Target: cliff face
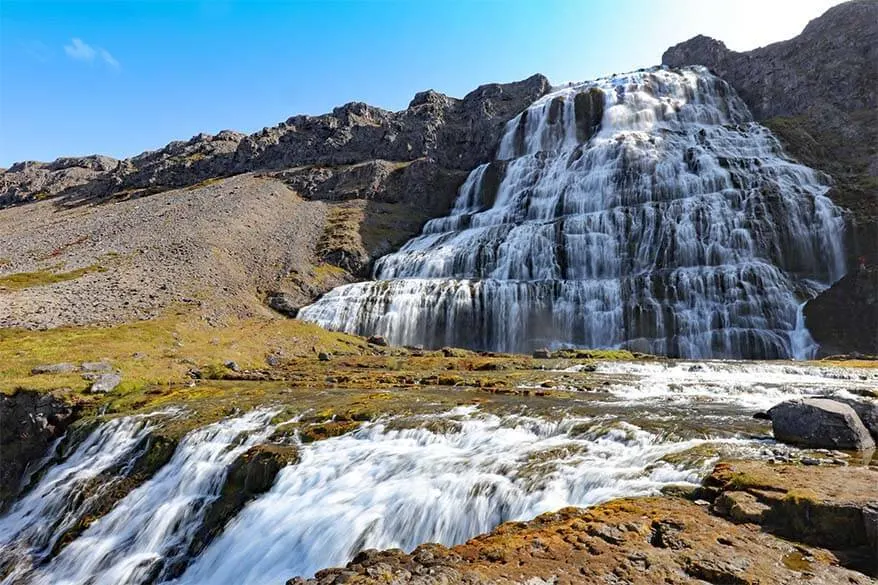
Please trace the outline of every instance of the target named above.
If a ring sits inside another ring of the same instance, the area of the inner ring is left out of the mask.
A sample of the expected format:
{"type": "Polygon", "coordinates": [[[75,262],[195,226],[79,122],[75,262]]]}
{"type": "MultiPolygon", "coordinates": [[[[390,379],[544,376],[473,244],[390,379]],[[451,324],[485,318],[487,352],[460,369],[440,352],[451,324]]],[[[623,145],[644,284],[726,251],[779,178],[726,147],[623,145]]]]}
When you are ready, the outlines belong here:
{"type": "Polygon", "coordinates": [[[496,145],[505,122],[547,91],[549,81],[539,74],[522,81],[481,86],[460,100],[431,91],[418,93],[405,111],[391,112],[362,103],[349,103],[321,116],[297,116],[249,136],[226,130],[214,136],[200,134],[187,141],[172,142],[163,148],[120,161],[102,156],[59,159],[50,163],[20,162],[0,174],[0,208],[25,202],[61,196],[64,204],[98,200],[140,191],[153,192],[193,185],[205,180],[253,171],[269,171],[315,165],[322,166],[350,165],[373,160],[404,162],[425,159],[432,165],[447,172],[466,171],[489,158],[496,145]]]}
{"type": "MultiPolygon", "coordinates": [[[[846,248],[849,270],[854,270],[863,259],[869,265],[878,264],[878,3],[874,0],[856,0],[836,6],[808,24],[802,33],[795,38],[743,53],[731,51],[721,42],[704,36],[698,36],[668,49],[662,57],[663,64],[673,67],[695,64],[705,65],[729,82],[743,98],[759,121],[773,130],[793,157],[805,164],[828,173],[835,180],[828,196],[849,211],[846,248]]],[[[808,326],[826,351],[878,353],[878,347],[863,347],[861,343],[839,339],[837,331],[860,331],[864,326],[861,314],[853,310],[831,315],[814,307],[824,306],[819,296],[806,313],[808,326]],[[825,331],[835,331],[831,338],[825,337],[825,331]]],[[[850,307],[867,304],[866,297],[851,299],[850,307]]],[[[875,291],[866,286],[848,289],[874,295],[875,291]]],[[[878,322],[864,324],[878,330],[878,322]]],[[[824,294],[839,295],[832,288],[824,294]]]]}

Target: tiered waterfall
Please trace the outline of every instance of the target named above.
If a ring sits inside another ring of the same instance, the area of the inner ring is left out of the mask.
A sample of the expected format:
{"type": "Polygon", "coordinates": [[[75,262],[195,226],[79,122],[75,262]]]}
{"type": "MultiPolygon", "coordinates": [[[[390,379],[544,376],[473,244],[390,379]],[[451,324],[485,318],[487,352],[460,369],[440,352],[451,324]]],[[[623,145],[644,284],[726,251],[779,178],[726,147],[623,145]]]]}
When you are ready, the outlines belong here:
{"type": "Polygon", "coordinates": [[[385,336],[391,343],[436,347],[448,345],[503,351],[527,351],[544,346],[624,347],[652,353],[694,357],[776,358],[809,356],[814,347],[800,316],[802,303],[843,275],[843,216],[826,196],[828,178],[787,158],[770,130],[754,122],[745,104],[726,83],[701,67],[678,70],[652,69],[559,88],[509,122],[495,160],[471,171],[449,216],[427,222],[421,235],[376,263],[373,281],[339,287],[300,311],[299,317],[334,330],[385,336]]]}

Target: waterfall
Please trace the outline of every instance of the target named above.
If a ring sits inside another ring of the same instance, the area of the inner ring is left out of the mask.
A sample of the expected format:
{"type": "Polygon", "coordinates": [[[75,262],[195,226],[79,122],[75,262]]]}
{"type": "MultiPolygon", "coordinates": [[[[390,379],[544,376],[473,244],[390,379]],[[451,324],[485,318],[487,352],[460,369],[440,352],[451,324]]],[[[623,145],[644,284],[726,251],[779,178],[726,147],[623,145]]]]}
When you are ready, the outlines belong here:
{"type": "Polygon", "coordinates": [[[645,352],[696,358],[807,358],[815,348],[801,319],[800,305],[844,275],[843,214],[826,196],[828,178],[787,158],[770,130],[754,122],[745,104],[726,83],[700,66],[675,70],[655,68],[565,87],[545,96],[508,123],[495,160],[474,170],[463,184],[449,216],[428,221],[420,235],[375,263],[374,281],[341,286],[299,312],[299,318],[339,331],[382,335],[395,344],[452,345],[491,350],[526,352],[542,346],[624,347],[645,352]]]}
{"type": "Polygon", "coordinates": [[[701,472],[693,469],[683,470],[662,461],[662,457],[706,442],[698,439],[676,442],[662,439],[631,424],[609,418],[550,421],[523,416],[498,417],[467,407],[442,416],[428,417],[413,428],[396,428],[392,422],[368,424],[355,433],[302,447],[300,463],[281,471],[271,491],[248,505],[175,584],[262,585],[281,583],[295,574],[311,575],[320,568],[344,564],[361,549],[399,547],[407,551],[424,542],[460,543],[507,520],[525,519],[569,505],[591,505],[616,497],[655,493],[667,483],[696,482],[701,472]]]}
{"type": "Polygon", "coordinates": [[[95,522],[46,565],[36,570],[27,582],[36,585],[130,585],[155,582],[172,562],[184,556],[198,528],[205,507],[219,495],[229,464],[250,447],[264,441],[274,428],[268,424],[274,411],[256,410],[245,415],[225,420],[191,432],[182,439],[170,461],[152,478],[119,501],[109,513],[95,522]]]}
{"type": "Polygon", "coordinates": [[[34,566],[51,554],[55,546],[66,533],[75,527],[94,509],[101,498],[122,478],[139,457],[156,418],[166,413],[125,417],[102,423],[59,464],[49,467],[39,482],[0,519],[0,575],[4,576],[3,584],[14,583],[34,566]]]}

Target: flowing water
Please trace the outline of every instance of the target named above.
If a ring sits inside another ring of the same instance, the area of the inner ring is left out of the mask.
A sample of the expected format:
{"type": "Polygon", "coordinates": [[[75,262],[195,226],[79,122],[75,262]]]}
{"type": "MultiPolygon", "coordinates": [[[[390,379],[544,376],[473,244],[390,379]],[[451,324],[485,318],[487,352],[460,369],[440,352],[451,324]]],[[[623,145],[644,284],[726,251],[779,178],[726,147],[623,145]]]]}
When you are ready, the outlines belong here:
{"type": "Polygon", "coordinates": [[[427,428],[395,429],[379,422],[341,438],[323,441],[303,450],[300,464],[282,471],[271,491],[247,508],[181,578],[179,584],[277,584],[295,574],[310,574],[323,567],[343,564],[363,548],[402,548],[409,551],[422,542],[460,543],[507,520],[524,519],[569,505],[590,505],[618,496],[654,493],[665,483],[698,481],[699,472],[660,462],[663,456],[695,447],[704,440],[667,441],[624,422],[567,419],[555,422],[520,416],[499,417],[465,409],[446,417],[440,431],[427,428]]]}
{"type": "MultiPolygon", "coordinates": [[[[655,494],[666,484],[698,482],[719,456],[770,457],[795,450],[771,442],[769,424],[752,419],[752,414],[787,398],[828,393],[844,397],[878,387],[878,373],[863,369],[829,368],[782,363],[661,361],[599,363],[597,372],[579,376],[573,368],[562,376],[589,386],[557,397],[501,396],[474,406],[375,420],[346,435],[299,446],[300,461],[281,470],[270,490],[245,506],[195,559],[186,558],[207,506],[219,494],[231,463],[253,445],[267,441],[275,429],[271,420],[277,409],[259,409],[189,432],[168,463],[58,552],[51,545],[90,509],[83,497],[91,480],[137,460],[145,437],[161,420],[161,414],[121,418],[104,424],[56,464],[49,466],[27,494],[0,519],[0,556],[5,562],[3,585],[102,585],[106,584],[245,585],[281,584],[290,577],[345,563],[364,547],[411,549],[424,542],[460,543],[507,520],[524,519],[569,505],[591,505],[620,496],[655,494]]],[[[307,394],[291,396],[291,404],[307,400],[307,394]]]]}
{"type": "Polygon", "coordinates": [[[298,316],[331,329],[384,336],[392,343],[527,352],[542,346],[626,347],[650,353],[702,358],[806,358],[815,350],[802,318],[803,303],[843,275],[843,217],[826,196],[827,178],[788,159],[770,130],[754,122],[745,104],[726,83],[699,66],[675,71],[656,68],[561,88],[544,97],[508,123],[496,160],[473,170],[462,187],[450,215],[426,223],[421,235],[375,264],[375,281],[339,286],[298,316]]]}
{"type": "MultiPolygon", "coordinates": [[[[190,433],[181,441],[173,457],[153,478],[134,490],[115,505],[111,512],[94,523],[46,565],[27,577],[26,583],[53,585],[128,585],[154,582],[179,555],[186,553],[188,546],[200,525],[201,516],[207,504],[215,499],[222,487],[228,467],[232,461],[250,447],[263,441],[273,429],[268,423],[274,411],[257,410],[243,416],[222,421],[190,433]]],[[[100,444],[99,436],[92,443],[100,444]]]]}
{"type": "Polygon", "coordinates": [[[50,467],[35,487],[13,506],[9,512],[0,519],[0,575],[7,574],[3,584],[11,583],[48,555],[62,536],[81,522],[97,505],[101,497],[118,481],[126,475],[126,469],[136,462],[146,444],[154,420],[158,415],[125,417],[109,421],[96,429],[60,464],[50,467]]]}

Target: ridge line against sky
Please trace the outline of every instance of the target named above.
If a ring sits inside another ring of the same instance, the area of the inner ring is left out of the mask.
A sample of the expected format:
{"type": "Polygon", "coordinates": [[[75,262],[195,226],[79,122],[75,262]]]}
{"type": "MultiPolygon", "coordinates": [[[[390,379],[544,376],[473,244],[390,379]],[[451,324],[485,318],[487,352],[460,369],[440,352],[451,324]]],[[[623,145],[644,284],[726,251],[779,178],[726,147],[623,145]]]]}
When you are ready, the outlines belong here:
{"type": "Polygon", "coordinates": [[[404,109],[417,91],[432,89],[458,98],[484,83],[516,81],[541,72],[554,84],[586,80],[658,64],[665,48],[699,34],[713,36],[739,52],[790,38],[839,0],[739,0],[734,3],[704,0],[399,1],[230,1],[97,1],[1,0],[0,5],[0,167],[22,160],[52,160],[58,157],[97,154],[126,158],[202,132],[215,133],[225,128],[250,133],[298,114],[322,114],[343,103],[361,101],[390,110],[404,109]]]}

